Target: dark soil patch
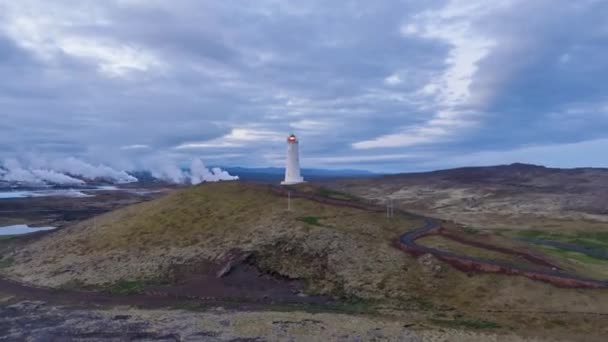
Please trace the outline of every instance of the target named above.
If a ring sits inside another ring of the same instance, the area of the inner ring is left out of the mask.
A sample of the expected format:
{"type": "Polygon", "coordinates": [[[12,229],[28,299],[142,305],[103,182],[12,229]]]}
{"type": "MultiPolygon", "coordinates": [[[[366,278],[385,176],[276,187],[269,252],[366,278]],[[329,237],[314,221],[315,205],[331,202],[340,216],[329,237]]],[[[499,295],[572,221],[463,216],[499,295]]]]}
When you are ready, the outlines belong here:
{"type": "Polygon", "coordinates": [[[332,302],[329,298],[318,296],[309,296],[304,294],[304,284],[301,280],[290,279],[260,271],[251,261],[249,257],[231,266],[230,272],[221,272],[227,266],[222,263],[216,263],[205,261],[187,265],[176,265],[171,273],[171,285],[147,286],[143,289],[144,293],[158,296],[181,297],[203,299],[243,300],[257,302],[286,303],[323,304],[332,302]]]}

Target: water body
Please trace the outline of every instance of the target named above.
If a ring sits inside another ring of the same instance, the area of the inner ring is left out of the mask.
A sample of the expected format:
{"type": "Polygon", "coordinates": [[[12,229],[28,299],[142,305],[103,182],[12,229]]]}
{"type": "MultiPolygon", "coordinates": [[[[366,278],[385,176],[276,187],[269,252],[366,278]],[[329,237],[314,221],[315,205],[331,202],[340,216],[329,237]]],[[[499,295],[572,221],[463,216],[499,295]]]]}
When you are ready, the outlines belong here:
{"type": "Polygon", "coordinates": [[[10,226],[6,226],[0,227],[0,236],[13,235],[21,235],[35,232],[39,231],[43,231],[56,229],[56,227],[31,227],[27,225],[12,225],[10,226]]]}
{"type": "Polygon", "coordinates": [[[102,186],[98,187],[85,189],[56,189],[34,190],[1,191],[0,192],[0,199],[24,198],[37,197],[54,197],[52,196],[65,197],[77,198],[88,197],[95,197],[87,192],[103,191],[110,191],[119,190],[119,188],[112,186],[102,186]],[[86,193],[82,191],[86,191],[86,193]]]}

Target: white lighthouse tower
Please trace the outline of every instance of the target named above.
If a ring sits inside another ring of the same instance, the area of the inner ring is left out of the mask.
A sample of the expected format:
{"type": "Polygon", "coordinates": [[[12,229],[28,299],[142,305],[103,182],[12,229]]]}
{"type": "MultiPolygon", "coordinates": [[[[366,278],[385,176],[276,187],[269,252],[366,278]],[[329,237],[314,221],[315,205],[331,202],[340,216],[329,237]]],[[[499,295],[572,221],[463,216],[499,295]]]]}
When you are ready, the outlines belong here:
{"type": "Polygon", "coordinates": [[[296,184],[304,182],[304,180],[300,173],[299,152],[299,145],[298,140],[295,135],[291,134],[287,139],[287,155],[285,175],[285,180],[281,184],[285,185],[296,184]]]}

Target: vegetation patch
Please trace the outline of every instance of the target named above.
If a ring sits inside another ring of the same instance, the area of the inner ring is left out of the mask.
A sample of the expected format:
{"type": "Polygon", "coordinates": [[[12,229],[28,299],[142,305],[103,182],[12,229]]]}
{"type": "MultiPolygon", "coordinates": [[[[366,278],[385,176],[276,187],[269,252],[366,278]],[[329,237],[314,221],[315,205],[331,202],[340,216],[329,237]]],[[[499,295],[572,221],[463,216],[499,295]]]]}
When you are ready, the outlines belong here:
{"type": "Polygon", "coordinates": [[[2,257],[1,259],[0,257],[0,269],[8,268],[14,264],[14,259],[9,257],[7,258],[2,257]]]}
{"type": "Polygon", "coordinates": [[[115,294],[137,294],[143,292],[145,285],[142,281],[129,281],[121,280],[107,287],[105,290],[110,293],[115,294]]]}
{"type": "Polygon", "coordinates": [[[571,270],[578,275],[594,279],[608,279],[608,260],[596,258],[586,254],[550,246],[538,245],[537,248],[542,251],[555,258],[566,268],[571,270]]]}
{"type": "Polygon", "coordinates": [[[608,262],[605,261],[586,254],[567,250],[555,247],[547,246],[541,246],[540,248],[547,252],[551,254],[560,256],[578,261],[582,263],[603,264],[608,265],[608,262]]]}
{"type": "Polygon", "coordinates": [[[451,328],[456,328],[479,329],[493,329],[502,328],[499,324],[493,321],[486,320],[480,319],[462,319],[457,319],[450,320],[446,319],[430,319],[431,322],[435,324],[451,328]]]}
{"type": "Polygon", "coordinates": [[[341,200],[360,201],[361,201],[361,199],[353,195],[346,193],[322,187],[317,189],[316,194],[323,197],[341,200]]]}
{"type": "Polygon", "coordinates": [[[135,280],[131,281],[125,280],[121,280],[117,282],[103,288],[105,291],[112,294],[129,295],[138,294],[143,293],[146,287],[150,286],[167,285],[167,282],[163,281],[151,281],[135,280]]]}
{"type": "Polygon", "coordinates": [[[465,226],[464,228],[463,226],[463,231],[468,234],[478,234],[480,232],[479,230],[469,226],[465,226]]]}
{"type": "Polygon", "coordinates": [[[576,232],[572,234],[564,234],[556,232],[550,232],[535,230],[526,230],[519,232],[519,236],[525,239],[532,239],[556,241],[575,244],[583,247],[608,250],[608,232],[602,231],[592,231],[576,232]]]}
{"type": "Polygon", "coordinates": [[[428,311],[434,309],[434,305],[432,302],[425,298],[421,296],[417,296],[415,297],[411,297],[404,300],[406,304],[412,305],[416,308],[421,310],[428,311]]]}
{"type": "Polygon", "coordinates": [[[334,304],[333,306],[328,306],[334,311],[343,313],[352,314],[370,314],[377,313],[379,304],[377,301],[360,299],[356,298],[351,298],[351,299],[341,303],[334,304]]]}
{"type": "Polygon", "coordinates": [[[321,226],[323,225],[319,222],[320,218],[319,217],[311,216],[303,216],[305,217],[301,217],[297,218],[297,220],[308,224],[317,226],[321,226]]]}

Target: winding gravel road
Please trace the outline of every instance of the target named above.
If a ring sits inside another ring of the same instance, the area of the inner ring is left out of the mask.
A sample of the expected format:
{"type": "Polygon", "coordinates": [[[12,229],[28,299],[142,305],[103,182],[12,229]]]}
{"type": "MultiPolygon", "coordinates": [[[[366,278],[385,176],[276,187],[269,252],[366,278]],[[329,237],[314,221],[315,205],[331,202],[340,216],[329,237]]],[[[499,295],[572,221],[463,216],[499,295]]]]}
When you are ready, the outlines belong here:
{"type": "MultiPolygon", "coordinates": [[[[608,288],[608,281],[580,277],[555,268],[553,269],[525,267],[513,265],[502,261],[478,258],[465,255],[461,255],[417,244],[415,240],[439,230],[442,226],[437,220],[399,210],[395,210],[397,214],[407,215],[424,219],[424,226],[407,231],[399,237],[400,244],[407,250],[419,254],[430,254],[449,263],[457,268],[480,272],[501,273],[513,275],[521,275],[536,280],[548,282],[558,286],[567,287],[594,288],[608,288]]],[[[284,196],[290,193],[291,198],[304,198],[326,204],[378,212],[385,212],[385,207],[373,204],[355,202],[351,201],[325,197],[317,194],[298,191],[293,187],[270,186],[271,191],[284,196]]]]}

